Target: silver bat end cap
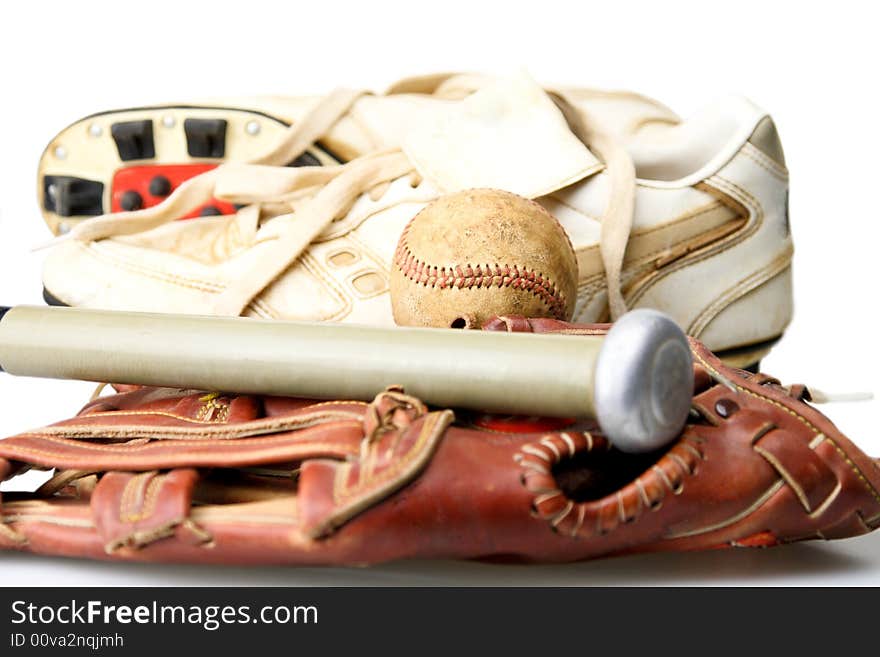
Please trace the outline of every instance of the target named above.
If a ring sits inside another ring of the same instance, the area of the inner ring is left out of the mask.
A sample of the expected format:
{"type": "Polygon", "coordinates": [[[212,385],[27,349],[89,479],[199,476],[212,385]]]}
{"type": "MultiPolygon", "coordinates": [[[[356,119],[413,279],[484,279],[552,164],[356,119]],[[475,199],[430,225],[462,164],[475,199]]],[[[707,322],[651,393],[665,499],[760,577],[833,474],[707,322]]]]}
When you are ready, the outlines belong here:
{"type": "Polygon", "coordinates": [[[655,310],[637,309],[622,315],[608,332],[598,358],[594,376],[594,402],[599,425],[614,446],[624,452],[637,453],[653,451],[667,444],[679,435],[686,422],[691,405],[693,389],[693,363],[691,351],[685,334],[671,318],[655,310]]]}

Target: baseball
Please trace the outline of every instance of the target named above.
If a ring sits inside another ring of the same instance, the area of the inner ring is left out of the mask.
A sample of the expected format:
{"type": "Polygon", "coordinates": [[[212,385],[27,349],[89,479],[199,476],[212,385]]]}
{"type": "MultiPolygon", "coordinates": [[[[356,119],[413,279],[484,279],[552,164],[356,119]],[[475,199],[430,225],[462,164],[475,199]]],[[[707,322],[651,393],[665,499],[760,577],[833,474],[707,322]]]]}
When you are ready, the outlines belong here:
{"type": "Polygon", "coordinates": [[[570,320],[574,310],[577,286],[577,260],[569,239],[559,222],[537,203],[512,193],[490,189],[475,189],[445,195],[430,203],[413,218],[402,232],[392,264],[390,290],[394,321],[399,325],[465,328],[478,328],[493,316],[516,315],[570,320]]]}

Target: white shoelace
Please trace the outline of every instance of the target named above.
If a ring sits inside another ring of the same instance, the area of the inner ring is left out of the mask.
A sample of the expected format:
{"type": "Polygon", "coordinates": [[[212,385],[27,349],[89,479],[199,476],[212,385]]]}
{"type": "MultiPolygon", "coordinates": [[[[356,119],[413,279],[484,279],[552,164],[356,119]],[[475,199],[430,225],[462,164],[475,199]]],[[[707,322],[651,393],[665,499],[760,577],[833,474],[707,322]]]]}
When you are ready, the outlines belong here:
{"type": "MultiPolygon", "coordinates": [[[[284,216],[285,230],[250,270],[234,281],[213,301],[213,312],[222,315],[239,315],[260,292],[292,265],[336,218],[342,216],[363,193],[383,192],[390,181],[410,175],[416,184],[419,177],[408,157],[398,150],[367,155],[340,166],[289,168],[285,166],[327,133],[365,92],[336,90],[321,100],[306,117],[294,125],[272,151],[248,164],[228,163],[184,182],[163,202],[148,209],[97,216],[82,222],[49,245],[68,240],[91,241],[150,230],[187,214],[213,198],[244,205],[237,217],[255,230],[259,222],[284,216]]],[[[624,257],[632,226],[635,189],[635,169],[627,150],[597,127],[584,112],[559,92],[549,92],[576,135],[604,164],[612,185],[608,203],[601,221],[600,250],[605,271],[610,313],[613,321],[627,310],[620,286],[624,257]]],[[[460,96],[487,82],[480,76],[463,76],[447,81],[439,93],[460,96]]]]}

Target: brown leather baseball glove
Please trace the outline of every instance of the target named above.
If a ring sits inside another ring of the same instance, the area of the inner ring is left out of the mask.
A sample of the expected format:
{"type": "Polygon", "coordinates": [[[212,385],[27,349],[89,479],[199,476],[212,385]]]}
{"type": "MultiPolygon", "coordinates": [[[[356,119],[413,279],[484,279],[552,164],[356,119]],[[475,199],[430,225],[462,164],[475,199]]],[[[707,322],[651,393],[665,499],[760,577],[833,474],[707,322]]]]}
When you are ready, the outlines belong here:
{"type": "MultiPolygon", "coordinates": [[[[616,451],[590,424],[532,418],[505,418],[432,409],[401,391],[389,388],[371,403],[246,396],[151,388],[142,388],[93,401],[73,419],[0,441],[0,475],[6,480],[29,468],[56,469],[53,477],[34,493],[5,493],[0,504],[0,546],[41,553],[130,560],[238,563],[363,564],[407,557],[477,558],[564,561],[643,551],[772,545],[790,541],[863,535],[880,525],[880,464],[864,454],[808,403],[804,387],[785,388],[768,376],[728,368],[695,341],[695,389],[691,420],[675,442],[653,454],[629,455],[616,451]]],[[[517,318],[491,321],[486,329],[596,334],[606,328],[517,318]]]]}

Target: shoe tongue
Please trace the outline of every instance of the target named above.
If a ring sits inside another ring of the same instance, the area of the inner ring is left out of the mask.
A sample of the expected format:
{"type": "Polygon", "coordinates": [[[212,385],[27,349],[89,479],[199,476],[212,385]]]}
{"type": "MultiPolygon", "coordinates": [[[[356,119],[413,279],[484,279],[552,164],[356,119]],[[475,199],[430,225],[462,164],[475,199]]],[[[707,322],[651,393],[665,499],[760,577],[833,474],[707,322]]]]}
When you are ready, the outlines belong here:
{"type": "Polygon", "coordinates": [[[445,192],[474,188],[495,188],[513,192],[529,198],[541,196],[574,183],[601,170],[603,165],[571,131],[562,114],[544,90],[528,77],[523,75],[512,79],[499,79],[459,102],[449,104],[444,112],[433,112],[413,126],[404,140],[403,149],[421,174],[445,192]]]}

